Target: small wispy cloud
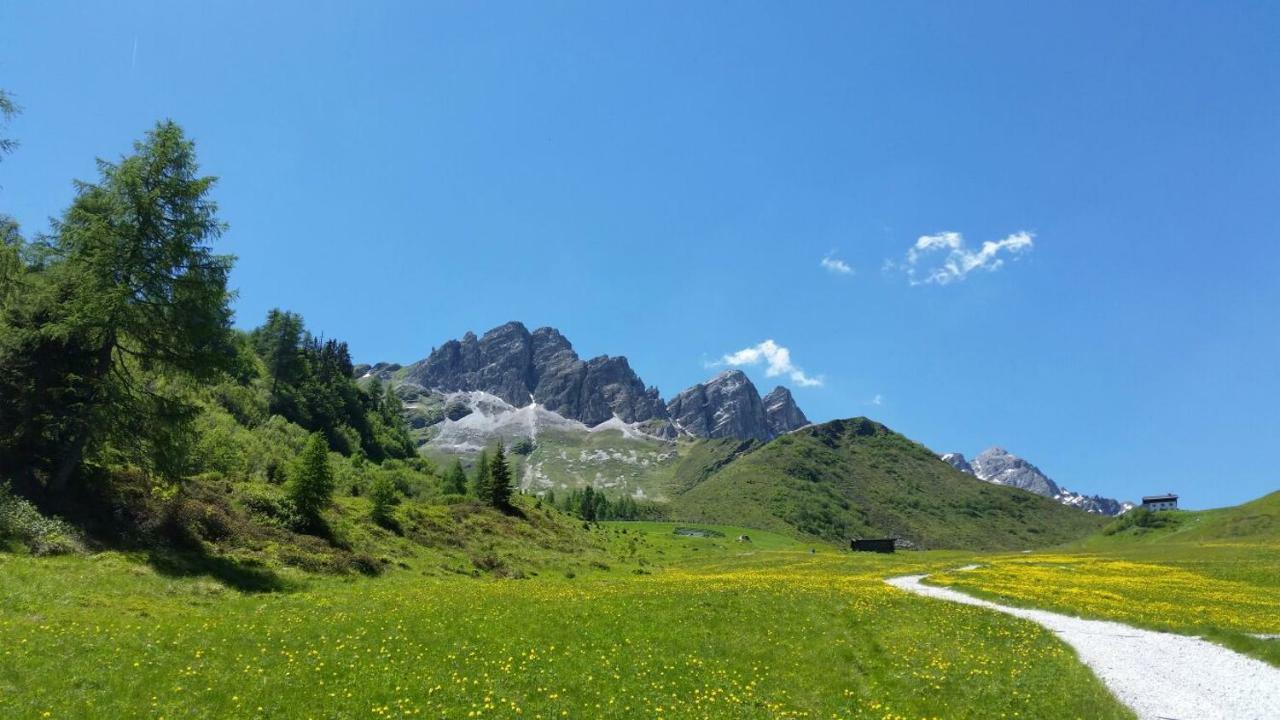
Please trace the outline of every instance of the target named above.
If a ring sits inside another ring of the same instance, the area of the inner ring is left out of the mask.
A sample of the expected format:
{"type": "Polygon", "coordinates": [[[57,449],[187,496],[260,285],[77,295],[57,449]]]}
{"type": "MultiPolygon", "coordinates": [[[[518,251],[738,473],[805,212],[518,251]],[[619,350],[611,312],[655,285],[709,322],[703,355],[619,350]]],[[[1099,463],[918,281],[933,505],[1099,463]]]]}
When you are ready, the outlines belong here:
{"type": "Polygon", "coordinates": [[[822,376],[809,376],[792,362],[789,348],[777,344],[773,339],[767,339],[759,344],[724,355],[719,361],[708,365],[751,366],[763,364],[767,366],[765,372],[766,377],[785,376],[798,386],[805,387],[817,387],[823,384],[822,376]]]}
{"type": "Polygon", "coordinates": [[[870,405],[879,406],[883,405],[883,396],[880,394],[876,394],[869,402],[870,405]]]}
{"type": "Polygon", "coordinates": [[[919,237],[913,246],[909,248],[904,263],[896,263],[891,260],[885,262],[886,270],[902,269],[911,285],[936,284],[943,285],[962,280],[970,273],[976,270],[995,271],[1004,265],[1004,256],[1017,256],[1032,249],[1034,234],[1024,231],[1019,231],[997,241],[984,241],[980,249],[972,250],[967,247],[962,234],[957,232],[944,232],[919,237]]]}
{"type": "Polygon", "coordinates": [[[834,257],[831,252],[820,260],[820,266],[833,274],[846,275],[854,274],[854,268],[842,260],[834,257]]]}

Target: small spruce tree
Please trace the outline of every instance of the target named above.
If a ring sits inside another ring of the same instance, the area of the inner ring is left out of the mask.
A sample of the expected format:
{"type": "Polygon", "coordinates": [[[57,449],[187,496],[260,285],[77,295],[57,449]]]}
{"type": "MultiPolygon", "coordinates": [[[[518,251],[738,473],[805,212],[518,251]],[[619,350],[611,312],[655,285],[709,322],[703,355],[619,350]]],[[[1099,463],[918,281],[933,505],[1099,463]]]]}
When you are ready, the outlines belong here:
{"type": "Polygon", "coordinates": [[[321,433],[314,433],[309,438],[293,469],[288,488],[290,497],[295,507],[304,520],[313,526],[319,522],[321,511],[331,503],[335,485],[335,479],[329,462],[328,451],[328,444],[321,433]]]}
{"type": "Polygon", "coordinates": [[[488,502],[496,508],[507,508],[511,506],[511,498],[514,490],[512,472],[506,460],[503,447],[500,443],[495,450],[493,457],[490,461],[489,472],[490,480],[488,502]]]}
{"type": "Polygon", "coordinates": [[[461,495],[466,493],[467,489],[467,478],[460,459],[455,459],[455,462],[445,476],[442,488],[443,492],[447,494],[456,494],[461,495]]]}

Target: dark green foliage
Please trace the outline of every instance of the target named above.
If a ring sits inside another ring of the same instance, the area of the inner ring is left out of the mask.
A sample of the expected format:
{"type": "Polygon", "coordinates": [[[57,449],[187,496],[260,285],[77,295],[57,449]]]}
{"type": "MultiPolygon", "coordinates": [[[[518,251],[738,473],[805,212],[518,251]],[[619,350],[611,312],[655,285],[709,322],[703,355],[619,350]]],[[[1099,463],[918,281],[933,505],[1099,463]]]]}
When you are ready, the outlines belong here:
{"type": "Polygon", "coordinates": [[[568,494],[558,498],[550,491],[545,498],[546,502],[559,509],[587,521],[604,520],[655,520],[665,517],[665,506],[647,501],[640,502],[629,496],[625,495],[612,500],[604,493],[589,486],[583,489],[573,489],[568,494]]]}
{"type": "Polygon", "coordinates": [[[516,440],[513,444],[512,449],[512,453],[519,455],[528,456],[535,450],[535,442],[530,438],[524,437],[516,440]]]}
{"type": "Polygon", "coordinates": [[[1169,528],[1179,525],[1187,516],[1177,511],[1154,511],[1138,506],[1122,515],[1103,529],[1103,534],[1112,535],[1123,533],[1141,534],[1158,529],[1169,528]]]}
{"type": "Polygon", "coordinates": [[[224,230],[208,193],[215,179],[198,175],[193,145],[172,122],[161,123],[119,163],[100,161],[97,183],[78,183],[76,199],[55,226],[52,239],[44,243],[41,259],[23,272],[24,291],[6,303],[0,336],[1,396],[17,398],[27,406],[6,416],[0,462],[7,466],[23,451],[36,461],[24,463],[28,482],[41,475],[54,493],[63,491],[86,455],[108,462],[137,463],[171,479],[189,469],[186,456],[195,409],[187,397],[186,382],[210,380],[231,365],[227,279],[232,258],[213,254],[209,244],[224,230]],[[38,377],[24,377],[26,370],[36,370],[38,377]]]}
{"type": "Polygon", "coordinates": [[[314,526],[319,524],[322,511],[330,505],[335,487],[335,481],[333,471],[330,465],[328,446],[323,436],[317,433],[309,438],[291,473],[288,486],[289,496],[300,516],[307,522],[314,526]]]}
{"type": "Polygon", "coordinates": [[[483,500],[490,496],[491,479],[490,475],[488,455],[487,451],[481,451],[472,472],[470,487],[471,494],[480,499],[483,500]]]}
{"type": "Polygon", "coordinates": [[[270,406],[273,413],[296,416],[301,412],[297,407],[298,400],[294,395],[295,389],[301,385],[307,370],[303,350],[305,331],[301,315],[276,308],[269,311],[266,322],[251,333],[252,344],[265,364],[270,391],[270,406]]]}
{"type": "Polygon", "coordinates": [[[499,444],[489,462],[489,473],[488,496],[483,499],[493,506],[499,508],[510,508],[511,497],[514,491],[513,477],[511,469],[507,461],[503,447],[499,444]]]}
{"type": "Polygon", "coordinates": [[[454,494],[461,495],[466,493],[467,487],[467,478],[460,459],[455,459],[454,463],[446,474],[443,481],[442,491],[447,494],[454,494]]]}
{"type": "Polygon", "coordinates": [[[868,419],[858,418],[815,425],[783,436],[759,448],[733,457],[674,499],[671,513],[678,519],[733,524],[792,532],[843,544],[853,537],[901,537],[921,548],[999,549],[1043,546],[1079,538],[1100,527],[1105,520],[1021,490],[990,484],[956,471],[924,447],[868,419]]]}
{"type": "Polygon", "coordinates": [[[376,463],[388,458],[408,458],[416,454],[401,412],[401,401],[378,382],[362,391],[352,378],[353,366],[346,342],[315,337],[306,331],[302,318],[294,313],[273,309],[264,324],[250,333],[251,343],[265,368],[270,410],[311,431],[323,433],[332,449],[346,455],[361,452],[376,463]]]}

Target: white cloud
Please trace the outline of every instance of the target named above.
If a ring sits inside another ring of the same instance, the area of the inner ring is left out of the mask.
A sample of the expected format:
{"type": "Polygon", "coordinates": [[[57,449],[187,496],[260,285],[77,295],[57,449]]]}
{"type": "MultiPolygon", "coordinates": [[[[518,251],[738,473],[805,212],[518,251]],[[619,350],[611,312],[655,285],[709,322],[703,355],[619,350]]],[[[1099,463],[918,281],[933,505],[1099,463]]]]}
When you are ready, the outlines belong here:
{"type": "Polygon", "coordinates": [[[794,384],[803,387],[814,387],[823,385],[823,378],[807,375],[799,368],[792,363],[789,349],[779,345],[770,338],[758,344],[723,356],[720,362],[714,365],[724,364],[735,366],[751,366],[763,363],[767,365],[765,373],[767,377],[787,376],[794,384]]]}
{"type": "Polygon", "coordinates": [[[821,259],[820,266],[825,269],[834,274],[849,275],[855,273],[854,268],[845,262],[829,254],[821,259]]]}
{"type": "Polygon", "coordinates": [[[905,262],[901,264],[886,260],[885,269],[901,268],[905,271],[911,285],[930,284],[944,285],[963,279],[971,272],[977,270],[995,271],[1004,265],[1004,260],[1000,255],[1016,256],[1031,249],[1033,245],[1033,234],[1025,231],[1020,231],[1000,240],[983,242],[980,250],[967,249],[963,236],[956,232],[943,232],[933,235],[921,236],[907,252],[905,262]]]}
{"type": "Polygon", "coordinates": [[[881,406],[883,403],[883,398],[881,394],[876,394],[870,402],[869,400],[869,404],[876,406],[881,406]]]}

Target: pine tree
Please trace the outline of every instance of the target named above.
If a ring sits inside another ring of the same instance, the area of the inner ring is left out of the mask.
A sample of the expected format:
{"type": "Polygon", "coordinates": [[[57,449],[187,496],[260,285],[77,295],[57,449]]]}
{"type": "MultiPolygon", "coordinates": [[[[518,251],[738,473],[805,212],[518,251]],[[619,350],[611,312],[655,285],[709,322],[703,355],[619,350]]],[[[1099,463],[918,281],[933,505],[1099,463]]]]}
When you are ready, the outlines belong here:
{"type": "Polygon", "coordinates": [[[490,478],[489,495],[488,500],[491,505],[498,508],[510,508],[511,498],[514,490],[512,472],[506,460],[503,446],[499,443],[490,462],[489,472],[490,478]]]}
{"type": "Polygon", "coordinates": [[[483,501],[487,501],[490,493],[490,475],[487,451],[482,451],[479,456],[471,480],[471,492],[474,496],[483,501]]]}
{"type": "Polygon", "coordinates": [[[328,455],[328,444],[322,434],[314,433],[309,438],[293,469],[288,488],[289,494],[295,507],[304,520],[313,526],[319,523],[321,512],[331,503],[335,485],[335,481],[328,455]]]}
{"type": "Polygon", "coordinates": [[[371,518],[377,523],[384,526],[390,526],[394,523],[393,512],[394,507],[399,501],[399,492],[388,472],[378,472],[370,488],[369,497],[372,503],[371,518]]]}
{"type": "Polygon", "coordinates": [[[592,486],[587,486],[583,491],[577,509],[579,516],[586,521],[591,521],[596,519],[596,509],[595,492],[592,486]]]}
{"type": "Polygon", "coordinates": [[[466,493],[467,489],[467,478],[460,459],[455,459],[455,462],[448,472],[445,476],[442,489],[444,493],[462,495],[466,493]]]}

